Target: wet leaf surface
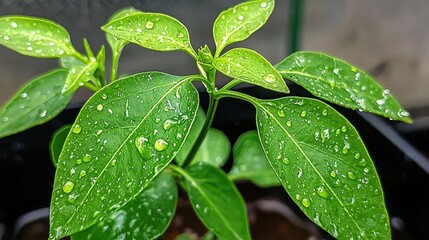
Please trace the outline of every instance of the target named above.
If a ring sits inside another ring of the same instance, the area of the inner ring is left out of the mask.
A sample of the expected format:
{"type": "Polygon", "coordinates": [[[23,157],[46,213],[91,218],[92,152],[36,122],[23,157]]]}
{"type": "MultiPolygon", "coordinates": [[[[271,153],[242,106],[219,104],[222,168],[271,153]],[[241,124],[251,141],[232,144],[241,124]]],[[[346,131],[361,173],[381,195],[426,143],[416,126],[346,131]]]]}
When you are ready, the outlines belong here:
{"type": "Polygon", "coordinates": [[[67,55],[71,56],[76,54],[76,49],[71,45],[69,33],[60,25],[52,21],[40,18],[23,16],[4,16],[0,18],[0,44],[5,46],[24,55],[43,58],[59,58],[67,55]]]}
{"type": "Polygon", "coordinates": [[[81,232],[77,233],[72,236],[72,240],[111,239],[157,239],[166,229],[173,218],[177,202],[178,192],[176,183],[171,175],[164,172],[158,175],[148,187],[123,207],[113,214],[107,219],[88,229],[81,232]]]}
{"type": "Polygon", "coordinates": [[[4,137],[9,135],[14,134],[34,126],[47,122],[56,116],[65,108],[72,98],[74,94],[64,95],[60,92],[63,86],[68,72],[64,70],[55,70],[31,80],[16,93],[0,110],[0,137],[4,137]]]}
{"type": "Polygon", "coordinates": [[[385,89],[370,76],[361,70],[342,60],[321,53],[307,52],[298,52],[289,56],[275,66],[279,73],[284,77],[293,81],[302,86],[316,96],[339,105],[354,109],[358,109],[374,113],[385,117],[410,123],[412,122],[409,113],[401,107],[397,100],[393,97],[389,90],[385,89]]]}
{"type": "Polygon", "coordinates": [[[59,160],[56,173],[51,206],[51,220],[50,239],[57,239],[78,232],[106,219],[140,193],[170,162],[180,149],[194,119],[199,103],[198,93],[191,83],[191,78],[175,76],[157,72],[149,72],[134,75],[116,81],[101,89],[90,98],[81,110],[68,136],[59,160]],[[178,122],[167,129],[163,127],[165,122],[173,120],[178,122]]]}
{"type": "Polygon", "coordinates": [[[75,91],[81,86],[82,86],[87,82],[91,80],[91,78],[95,78],[94,77],[93,75],[96,70],[98,67],[98,63],[97,61],[94,57],[90,62],[83,66],[78,65],[76,66],[71,67],[65,83],[62,90],[62,93],[67,94],[69,94],[75,91]]]}
{"type": "MultiPolygon", "coordinates": [[[[108,33],[106,33],[106,39],[109,44],[111,47],[113,52],[116,53],[120,53],[124,47],[128,42],[129,41],[119,38],[118,38],[108,33]]],[[[132,15],[139,12],[138,10],[132,7],[131,7],[120,10],[113,15],[112,15],[108,22],[109,23],[118,19],[128,16],[132,15]]]]}
{"type": "Polygon", "coordinates": [[[295,97],[288,97],[275,100],[259,101],[255,104],[257,108],[257,124],[259,136],[264,150],[270,162],[286,191],[307,216],[337,239],[390,239],[389,217],[386,211],[382,189],[373,163],[362,141],[354,127],[341,115],[332,108],[319,100],[295,97]]]}
{"type": "Polygon", "coordinates": [[[56,167],[58,162],[59,157],[63,147],[65,141],[71,129],[71,125],[65,125],[62,127],[54,132],[50,144],[50,152],[51,160],[54,166],[56,167]]]}
{"type": "Polygon", "coordinates": [[[194,159],[192,160],[191,164],[195,164],[199,162],[203,162],[211,164],[215,166],[223,166],[228,159],[230,153],[231,145],[229,140],[227,136],[221,131],[217,129],[210,128],[207,133],[200,147],[195,155],[194,159]]]}
{"type": "Polygon", "coordinates": [[[250,181],[254,183],[260,187],[268,187],[277,186],[281,185],[278,179],[270,165],[267,159],[263,150],[256,131],[250,131],[241,135],[237,140],[233,148],[233,165],[231,170],[228,175],[235,180],[245,179],[250,181]]]}

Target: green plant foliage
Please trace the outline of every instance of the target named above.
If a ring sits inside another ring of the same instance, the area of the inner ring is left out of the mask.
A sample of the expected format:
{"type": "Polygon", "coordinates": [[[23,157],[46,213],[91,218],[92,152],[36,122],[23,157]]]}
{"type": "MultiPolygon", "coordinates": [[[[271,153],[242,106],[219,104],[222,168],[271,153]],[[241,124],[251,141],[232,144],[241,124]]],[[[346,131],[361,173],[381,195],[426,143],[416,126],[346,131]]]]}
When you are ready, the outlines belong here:
{"type": "Polygon", "coordinates": [[[62,93],[66,94],[71,93],[75,91],[81,86],[83,86],[86,82],[90,81],[93,76],[94,73],[98,67],[98,63],[96,59],[97,58],[92,58],[90,62],[84,66],[80,66],[72,67],[70,70],[65,83],[62,89],[62,93]]]}
{"type": "Polygon", "coordinates": [[[217,129],[210,128],[207,133],[200,147],[196,153],[191,163],[194,164],[201,161],[217,166],[223,166],[230,154],[231,145],[229,140],[227,136],[221,131],[217,129]]]}
{"type": "Polygon", "coordinates": [[[217,48],[217,52],[216,56],[218,56],[223,49],[228,45],[232,43],[245,40],[252,34],[263,26],[273,11],[275,5],[273,0],[260,0],[258,1],[250,1],[242,3],[222,12],[215,20],[213,28],[213,34],[215,43],[217,48]]]}
{"type": "MultiPolygon", "coordinates": [[[[109,44],[110,45],[113,52],[114,53],[118,53],[122,52],[123,48],[129,43],[129,41],[122,39],[120,39],[108,33],[106,33],[106,39],[109,44]]],[[[131,7],[120,10],[116,13],[110,18],[108,22],[112,22],[121,18],[129,16],[139,12],[138,10],[132,7],[131,7]]]]}
{"type": "Polygon", "coordinates": [[[382,189],[374,166],[361,139],[353,126],[341,115],[329,106],[318,100],[296,97],[288,97],[275,100],[258,101],[255,103],[257,110],[257,126],[262,145],[269,161],[285,189],[291,197],[307,216],[337,239],[383,239],[390,234],[389,220],[383,200],[382,189]]]}
{"type": "Polygon", "coordinates": [[[196,58],[196,54],[191,45],[188,31],[184,25],[177,20],[167,15],[156,13],[145,13],[141,12],[139,13],[135,13],[112,21],[102,27],[104,31],[117,37],[139,45],[146,48],[159,51],[166,51],[181,50],[187,52],[196,58]]]}
{"type": "Polygon", "coordinates": [[[53,135],[50,144],[50,154],[52,162],[55,167],[57,166],[58,160],[66,139],[71,129],[71,125],[64,125],[64,126],[57,130],[53,135]]]}
{"type": "Polygon", "coordinates": [[[218,70],[228,76],[239,80],[245,82],[257,85],[271,90],[286,93],[290,93],[282,77],[266,59],[253,50],[241,48],[237,48],[229,51],[213,61],[213,66],[218,70]]]}
{"type": "Polygon", "coordinates": [[[156,239],[165,231],[173,217],[176,207],[178,195],[177,186],[172,176],[164,172],[158,175],[149,185],[146,189],[128,203],[122,208],[103,221],[84,231],[74,234],[71,239],[75,240],[108,239],[156,239]]]}
{"type": "Polygon", "coordinates": [[[67,55],[72,56],[78,54],[70,42],[70,37],[67,31],[63,27],[58,24],[48,20],[40,18],[21,16],[5,16],[0,18],[0,44],[24,55],[42,58],[59,58],[67,55]]]}
{"type": "Polygon", "coordinates": [[[61,89],[64,84],[67,74],[67,72],[63,70],[55,70],[38,77],[37,77],[21,88],[0,110],[0,137],[4,137],[43,123],[47,122],[61,112],[65,108],[72,98],[73,94],[68,95],[66,96],[61,94],[61,89]]]}
{"type": "Polygon", "coordinates": [[[172,160],[183,142],[197,111],[199,102],[197,92],[190,82],[191,78],[174,76],[156,72],[150,72],[130,76],[110,84],[93,95],[84,106],[78,116],[66,141],[58,163],[52,198],[51,213],[50,217],[52,222],[50,238],[57,239],[83,230],[108,217],[131,200],[151,182],[172,160]],[[164,129],[164,122],[176,119],[177,123],[164,129]],[[112,182],[122,187],[111,187],[112,182]],[[150,93],[151,97],[145,97],[150,93]]]}
{"type": "Polygon", "coordinates": [[[311,52],[298,52],[289,56],[277,65],[276,68],[280,74],[302,86],[316,96],[331,102],[353,109],[358,109],[370,112],[393,119],[411,123],[411,119],[408,112],[400,106],[397,100],[391,95],[390,91],[380,86],[374,79],[364,72],[342,60],[324,54],[311,52]]]}
{"type": "Polygon", "coordinates": [[[203,162],[199,162],[186,169],[178,171],[184,178],[187,183],[187,191],[193,207],[197,214],[210,231],[214,233],[222,239],[250,239],[250,235],[248,227],[246,208],[242,198],[235,186],[228,178],[225,173],[218,168],[209,164],[203,162]]]}
{"type": "Polygon", "coordinates": [[[233,155],[234,159],[232,168],[228,175],[231,179],[236,180],[244,179],[252,182],[261,187],[268,187],[277,186],[281,185],[278,179],[270,165],[267,159],[260,143],[258,135],[256,131],[250,131],[241,135],[237,140],[233,148],[233,155]]]}

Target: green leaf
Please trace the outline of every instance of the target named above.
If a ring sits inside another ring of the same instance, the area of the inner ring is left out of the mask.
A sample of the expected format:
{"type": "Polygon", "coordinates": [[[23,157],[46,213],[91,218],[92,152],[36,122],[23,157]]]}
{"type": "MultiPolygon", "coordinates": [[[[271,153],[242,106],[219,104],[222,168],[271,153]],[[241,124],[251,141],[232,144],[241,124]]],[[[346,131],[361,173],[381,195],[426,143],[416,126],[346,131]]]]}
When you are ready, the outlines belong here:
{"type": "Polygon", "coordinates": [[[75,57],[71,56],[60,57],[59,63],[61,67],[66,69],[70,69],[74,67],[83,67],[86,65],[82,61],[75,57]]]}
{"type": "Polygon", "coordinates": [[[57,239],[83,230],[108,217],[140,193],[172,160],[182,145],[193,121],[199,105],[198,93],[191,82],[192,78],[188,77],[175,76],[157,72],[150,72],[133,75],[113,82],[95,93],[82,108],[67,139],[60,157],[55,178],[51,207],[51,220],[50,239],[57,239]],[[172,119],[180,119],[178,123],[165,130],[163,124],[172,119]]]}
{"type": "Polygon", "coordinates": [[[249,180],[254,183],[260,187],[268,187],[277,186],[281,185],[277,177],[274,173],[267,159],[263,150],[256,131],[250,131],[241,135],[237,140],[233,148],[233,157],[234,159],[232,168],[228,175],[230,176],[230,178],[235,180],[244,179],[249,180]]]}
{"type": "Polygon", "coordinates": [[[23,16],[4,16],[0,18],[0,44],[24,55],[42,58],[59,58],[67,55],[72,56],[78,54],[70,42],[70,37],[68,33],[63,27],[56,23],[42,18],[23,16]]]}
{"type": "Polygon", "coordinates": [[[187,52],[197,60],[197,56],[191,45],[188,31],[184,25],[176,19],[167,15],[159,13],[138,12],[134,14],[126,16],[108,23],[102,27],[103,31],[116,37],[139,45],[145,48],[160,51],[170,51],[179,50],[187,52]]]}
{"type": "Polygon", "coordinates": [[[55,131],[52,137],[50,144],[50,152],[51,160],[54,166],[56,167],[58,162],[59,157],[61,152],[66,138],[70,131],[71,127],[71,125],[66,125],[55,131]]]}
{"type": "Polygon", "coordinates": [[[230,142],[228,138],[223,132],[217,129],[210,128],[207,133],[200,147],[195,155],[193,161],[192,159],[191,165],[199,162],[203,162],[211,164],[215,166],[223,166],[229,156],[230,152],[231,146],[230,142]]]}
{"type": "Polygon", "coordinates": [[[175,159],[176,163],[180,166],[185,162],[186,158],[191,150],[191,149],[195,143],[203,127],[205,120],[206,117],[203,109],[200,107],[197,112],[195,119],[192,124],[191,129],[185,139],[185,142],[182,147],[177,154],[175,159]]]}
{"type": "Polygon", "coordinates": [[[390,234],[389,219],[386,209],[381,185],[373,163],[362,141],[355,128],[341,115],[328,105],[318,100],[295,97],[289,97],[275,100],[262,101],[258,100],[254,103],[257,109],[257,124],[259,136],[264,150],[269,161],[285,189],[291,197],[307,216],[337,239],[391,239],[390,234]]]}
{"type": "Polygon", "coordinates": [[[203,162],[200,162],[191,166],[184,170],[183,169],[177,170],[185,177],[187,184],[187,189],[190,200],[193,207],[199,217],[209,230],[218,236],[222,239],[250,239],[250,235],[248,226],[246,206],[240,194],[233,183],[229,180],[225,173],[219,168],[203,162]]]}
{"type": "Polygon", "coordinates": [[[364,72],[344,61],[321,53],[307,52],[298,52],[291,55],[275,66],[278,71],[282,76],[291,80],[302,86],[316,96],[339,105],[354,109],[358,109],[374,113],[385,117],[410,123],[412,122],[408,112],[400,106],[398,102],[391,94],[389,90],[385,89],[381,86],[370,76],[364,72]]]}
{"type": "Polygon", "coordinates": [[[83,67],[79,66],[72,67],[70,70],[65,83],[63,87],[61,92],[65,94],[67,94],[71,93],[75,91],[81,86],[82,86],[87,82],[91,80],[91,78],[94,78],[93,73],[97,70],[98,66],[98,61],[94,58],[92,58],[91,61],[84,66],[83,67]]]}
{"type": "MultiPolygon", "coordinates": [[[[125,45],[129,43],[129,41],[118,38],[108,33],[106,33],[106,39],[110,46],[114,54],[120,54],[125,46],[125,45]]],[[[140,11],[132,7],[128,7],[118,11],[112,15],[113,16],[109,19],[108,24],[113,21],[124,17],[132,15],[136,13],[141,12],[140,11]]]]}
{"type": "Polygon", "coordinates": [[[273,11],[275,5],[273,0],[261,0],[257,1],[250,1],[239,4],[221,13],[214,22],[213,31],[214,40],[217,48],[216,55],[217,57],[223,49],[228,45],[232,43],[245,40],[252,34],[263,26],[266,22],[273,11]]]}
{"type": "Polygon", "coordinates": [[[266,59],[253,50],[241,48],[236,48],[229,51],[213,61],[213,66],[222,73],[230,77],[252,84],[260,86],[264,88],[279,92],[289,93],[289,89],[287,87],[285,82],[282,77],[266,59]]]}
{"type": "Polygon", "coordinates": [[[50,120],[60,113],[65,108],[74,95],[61,95],[61,89],[64,84],[67,75],[67,71],[63,70],[54,70],[32,80],[20,89],[0,110],[0,138],[17,133],[37,125],[42,124],[50,120]]]}
{"type": "Polygon", "coordinates": [[[143,191],[122,208],[103,221],[88,229],[72,235],[72,240],[111,239],[157,239],[167,228],[173,218],[176,207],[178,196],[177,186],[172,175],[162,172],[151,183],[146,190],[143,191]]]}

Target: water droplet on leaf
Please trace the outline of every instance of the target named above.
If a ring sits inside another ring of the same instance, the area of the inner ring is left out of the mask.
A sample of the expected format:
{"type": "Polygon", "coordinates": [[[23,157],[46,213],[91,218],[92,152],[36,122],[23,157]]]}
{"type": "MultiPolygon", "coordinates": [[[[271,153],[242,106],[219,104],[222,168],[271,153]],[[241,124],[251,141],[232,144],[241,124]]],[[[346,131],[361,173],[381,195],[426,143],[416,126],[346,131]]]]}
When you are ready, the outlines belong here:
{"type": "Polygon", "coordinates": [[[62,188],[65,193],[69,193],[73,190],[74,186],[74,183],[70,181],[67,181],[63,186],[63,188],[62,188]]]}
{"type": "Polygon", "coordinates": [[[102,96],[102,99],[106,100],[104,99],[107,99],[107,95],[106,94],[102,94],[101,98],[102,96]]]}
{"type": "Polygon", "coordinates": [[[83,162],[90,162],[91,160],[91,155],[87,154],[85,154],[85,156],[83,158],[83,162]]]}
{"type": "Polygon", "coordinates": [[[308,208],[310,205],[310,200],[306,198],[303,198],[305,199],[301,199],[303,200],[301,201],[304,207],[308,208]]]}
{"type": "Polygon", "coordinates": [[[323,198],[327,198],[329,195],[327,191],[325,190],[323,186],[321,186],[317,188],[317,191],[316,191],[319,196],[323,198]]]}
{"type": "Polygon", "coordinates": [[[148,143],[148,139],[144,137],[140,136],[141,137],[137,137],[135,141],[135,145],[143,159],[149,160],[148,159],[152,158],[152,152],[151,148],[148,143]]]}
{"type": "Polygon", "coordinates": [[[74,126],[73,124],[72,131],[72,132],[76,134],[80,133],[82,129],[80,125],[79,124],[75,124],[74,126]]]}
{"type": "Polygon", "coordinates": [[[280,109],[281,110],[277,110],[279,111],[277,112],[279,117],[284,117],[285,115],[285,114],[284,110],[280,109]]]}
{"type": "Polygon", "coordinates": [[[305,117],[307,113],[306,111],[302,111],[300,115],[301,117],[305,117]]]}
{"type": "Polygon", "coordinates": [[[268,83],[274,83],[276,80],[276,78],[274,74],[268,74],[264,77],[264,81],[268,83]]]}
{"type": "Polygon", "coordinates": [[[79,175],[81,176],[79,177],[83,177],[86,176],[86,171],[84,170],[82,170],[79,175]]]}
{"type": "Polygon", "coordinates": [[[166,131],[170,129],[172,127],[177,124],[177,121],[171,120],[172,119],[167,119],[166,121],[165,119],[163,126],[164,130],[166,130],[166,131]]]}
{"type": "Polygon", "coordinates": [[[350,179],[355,180],[357,178],[355,174],[353,172],[349,171],[348,173],[347,171],[347,177],[350,179]]]}
{"type": "Polygon", "coordinates": [[[158,139],[157,141],[156,139],[154,146],[155,150],[161,152],[159,151],[164,151],[168,146],[168,142],[166,140],[162,139],[158,139]]]}
{"type": "Polygon", "coordinates": [[[150,21],[149,21],[145,24],[145,28],[149,30],[153,29],[154,25],[154,23],[150,21]]]}
{"type": "Polygon", "coordinates": [[[100,103],[97,107],[98,112],[99,111],[103,110],[103,105],[101,104],[100,103]]]}
{"type": "Polygon", "coordinates": [[[290,127],[291,126],[291,122],[289,121],[287,121],[286,124],[286,126],[290,127]]]}
{"type": "Polygon", "coordinates": [[[260,5],[262,9],[263,8],[267,7],[267,3],[266,2],[262,2],[260,5]]]}

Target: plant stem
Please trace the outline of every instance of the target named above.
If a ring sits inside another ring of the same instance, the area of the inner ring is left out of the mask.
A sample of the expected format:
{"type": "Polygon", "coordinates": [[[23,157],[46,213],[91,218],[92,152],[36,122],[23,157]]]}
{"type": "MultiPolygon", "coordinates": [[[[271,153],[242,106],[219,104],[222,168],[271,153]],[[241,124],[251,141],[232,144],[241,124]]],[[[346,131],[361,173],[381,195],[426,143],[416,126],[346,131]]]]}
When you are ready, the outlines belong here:
{"type": "Polygon", "coordinates": [[[111,75],[110,82],[112,82],[116,80],[117,76],[117,72],[119,59],[121,54],[122,50],[118,52],[113,51],[112,58],[111,75]]]}

